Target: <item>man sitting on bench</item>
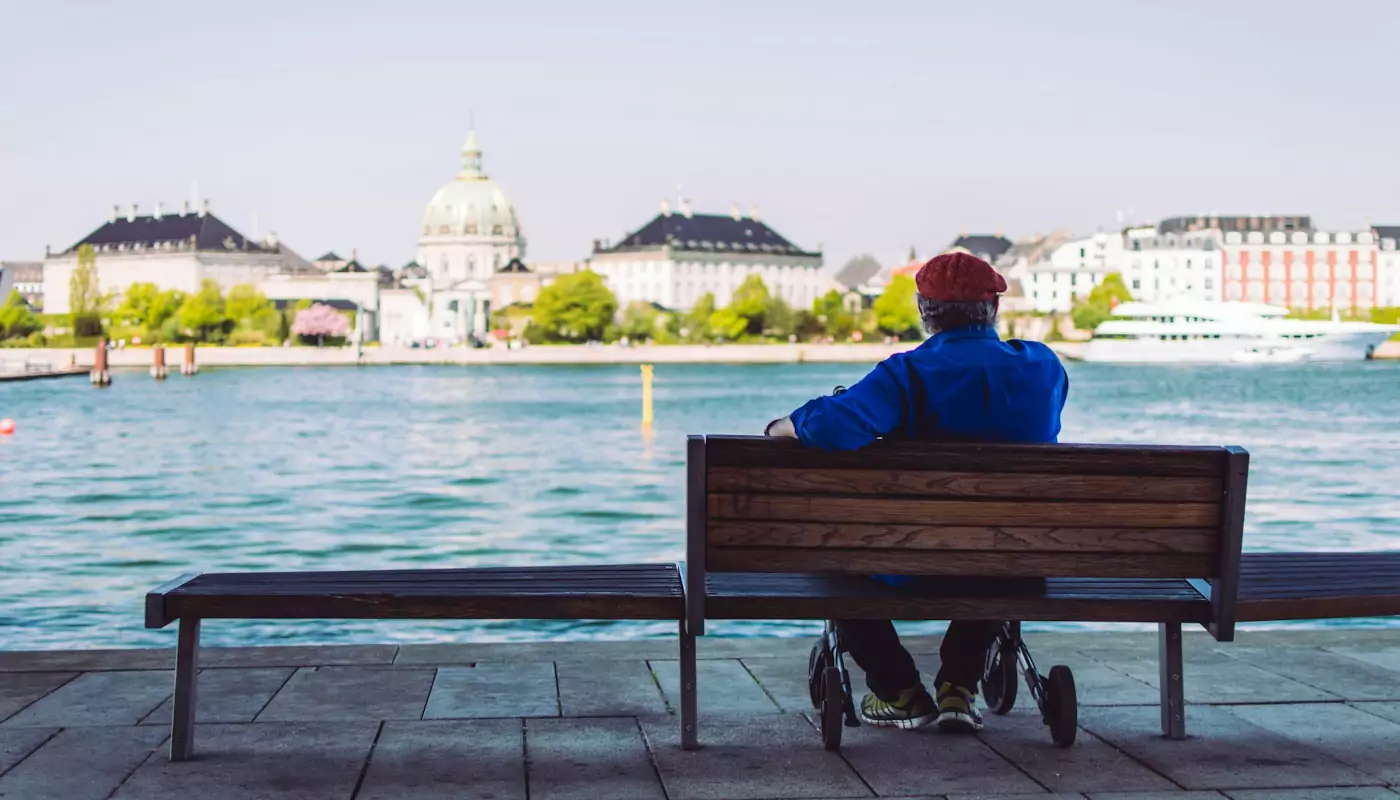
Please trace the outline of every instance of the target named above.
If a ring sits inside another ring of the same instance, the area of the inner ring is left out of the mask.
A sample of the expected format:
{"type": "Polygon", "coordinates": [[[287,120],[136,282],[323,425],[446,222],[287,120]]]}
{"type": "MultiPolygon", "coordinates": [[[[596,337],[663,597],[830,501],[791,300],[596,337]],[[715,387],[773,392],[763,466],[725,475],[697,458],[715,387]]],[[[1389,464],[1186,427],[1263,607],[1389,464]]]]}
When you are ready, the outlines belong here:
{"type": "MultiPolygon", "coordinates": [[[[1006,281],[987,262],[959,251],[934,257],[917,272],[918,308],[930,338],[915,349],[889,357],[847,392],[817,398],[767,427],[767,435],[797,437],[803,444],[830,451],[858,449],[881,437],[917,440],[1005,443],[1050,443],[1057,440],[1069,379],[1055,353],[1042,343],[1000,340],[996,330],[999,295],[1007,290],[1006,281]]],[[[923,685],[913,659],[900,643],[892,621],[850,620],[836,622],[842,645],[866,674],[869,692],[860,702],[859,719],[873,726],[917,728],[936,720],[940,730],[973,733],[984,727],[975,700],[986,651],[1002,625],[1000,621],[952,620],[941,645],[936,702],[923,685]]],[[[896,586],[912,579],[898,576],[875,576],[896,586]]]]}

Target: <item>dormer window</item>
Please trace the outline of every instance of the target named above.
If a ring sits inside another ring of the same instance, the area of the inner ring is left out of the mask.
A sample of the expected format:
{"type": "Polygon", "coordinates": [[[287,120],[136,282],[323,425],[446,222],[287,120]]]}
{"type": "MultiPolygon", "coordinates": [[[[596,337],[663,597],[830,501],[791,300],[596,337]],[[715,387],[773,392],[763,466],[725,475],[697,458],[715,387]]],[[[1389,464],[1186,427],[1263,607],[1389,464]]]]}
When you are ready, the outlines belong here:
{"type": "Polygon", "coordinates": [[[476,235],[478,232],[478,226],[474,223],[470,223],[466,225],[465,230],[466,234],[471,235],[476,235]]]}
{"type": "Polygon", "coordinates": [[[494,225],[492,228],[492,235],[498,236],[503,235],[503,226],[499,225],[494,225]]]}

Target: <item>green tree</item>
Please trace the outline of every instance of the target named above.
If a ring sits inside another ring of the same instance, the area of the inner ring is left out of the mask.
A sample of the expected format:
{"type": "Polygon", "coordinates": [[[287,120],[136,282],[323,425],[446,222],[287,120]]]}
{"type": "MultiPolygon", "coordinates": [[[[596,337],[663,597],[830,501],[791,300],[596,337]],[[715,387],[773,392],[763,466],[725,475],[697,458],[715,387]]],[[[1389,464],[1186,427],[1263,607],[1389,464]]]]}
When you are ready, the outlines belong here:
{"type": "Polygon", "coordinates": [[[683,325],[686,331],[686,338],[692,341],[705,341],[712,338],[710,327],[710,319],[716,309],[715,299],[713,293],[707,293],[698,299],[689,312],[684,316],[683,325]]]}
{"type": "Polygon", "coordinates": [[[763,331],[765,335],[785,340],[796,331],[797,313],[780,297],[774,297],[764,318],[764,327],[763,331]]]}
{"type": "Polygon", "coordinates": [[[762,336],[765,331],[767,318],[773,310],[773,298],[760,275],[750,274],[734,292],[729,305],[710,316],[711,334],[729,340],[762,336]]]}
{"type": "Polygon", "coordinates": [[[1086,300],[1075,303],[1071,311],[1071,318],[1076,329],[1084,331],[1091,331],[1110,318],[1117,304],[1131,301],[1132,297],[1120,273],[1115,272],[1107,274],[1102,282],[1092,290],[1086,300]]]}
{"type": "Polygon", "coordinates": [[[615,317],[618,306],[617,299],[599,275],[590,270],[560,276],[550,285],[541,290],[533,309],[533,327],[538,329],[536,335],[546,341],[581,342],[601,339],[615,317]]]}
{"type": "Polygon", "coordinates": [[[620,333],[632,340],[646,340],[655,338],[657,330],[659,316],[655,307],[650,303],[642,301],[635,301],[630,303],[624,308],[619,328],[620,333]]]}
{"type": "Polygon", "coordinates": [[[12,290],[0,308],[0,339],[27,337],[41,330],[43,325],[17,290],[12,290]]]}
{"type": "Polygon", "coordinates": [[[873,303],[873,308],[879,329],[888,335],[902,337],[917,336],[921,329],[921,320],[917,305],[915,283],[912,277],[905,275],[895,275],[882,293],[873,303]]]}
{"type": "Polygon", "coordinates": [[[181,327],[190,332],[200,341],[208,341],[211,336],[222,331],[228,319],[226,314],[224,301],[217,282],[207,278],[202,281],[200,291],[187,297],[178,312],[178,320],[181,327]]]}
{"type": "Polygon", "coordinates": [[[740,339],[748,328],[749,322],[747,318],[740,315],[731,307],[726,307],[715,312],[708,320],[708,326],[712,336],[722,340],[735,340],[740,339]]]}
{"type": "Polygon", "coordinates": [[[812,312],[825,334],[839,341],[847,339],[855,328],[855,318],[845,309],[844,299],[839,291],[832,289],[824,295],[818,298],[814,303],[812,312]]]}
{"type": "Polygon", "coordinates": [[[276,309],[263,293],[251,284],[241,284],[231,287],[225,300],[225,311],[227,318],[236,325],[248,330],[271,330],[278,322],[276,309]]]}
{"type": "Polygon", "coordinates": [[[69,287],[69,303],[70,313],[76,315],[101,311],[101,297],[95,261],[95,251],[91,245],[81,245],[78,250],[76,267],[70,276],[69,287]]]}

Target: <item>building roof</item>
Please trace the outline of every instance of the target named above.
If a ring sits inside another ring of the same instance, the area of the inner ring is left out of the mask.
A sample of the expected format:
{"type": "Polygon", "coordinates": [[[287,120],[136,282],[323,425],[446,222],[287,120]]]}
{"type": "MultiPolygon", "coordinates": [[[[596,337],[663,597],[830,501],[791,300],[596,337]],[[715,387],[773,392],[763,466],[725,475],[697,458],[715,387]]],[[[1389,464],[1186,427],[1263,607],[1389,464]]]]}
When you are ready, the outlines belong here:
{"type": "MultiPolygon", "coordinates": [[[[43,262],[35,261],[5,261],[0,263],[0,269],[12,276],[16,282],[30,283],[41,282],[43,277],[43,262]]],[[[0,298],[1,303],[4,298],[0,298]]]]}
{"type": "Polygon", "coordinates": [[[164,214],[158,217],[152,216],[118,217],[105,223],[68,249],[66,253],[75,252],[81,245],[91,245],[97,248],[127,249],[148,248],[167,243],[189,243],[193,237],[195,249],[203,251],[275,252],[276,247],[267,247],[253,242],[211,213],[200,214],[191,212],[183,214],[164,214]]]}
{"type": "Polygon", "coordinates": [[[993,264],[1003,254],[1013,246],[1012,242],[999,234],[992,235],[980,234],[969,235],[965,234],[959,236],[946,250],[963,249],[972,254],[993,264]]]}
{"type": "Polygon", "coordinates": [[[499,274],[501,273],[516,274],[527,274],[532,271],[518,258],[513,258],[506,264],[495,271],[499,274]]]}
{"type": "Polygon", "coordinates": [[[318,258],[312,263],[329,262],[338,262],[345,261],[340,256],[332,251],[329,251],[318,258]]]}
{"type": "Polygon", "coordinates": [[[793,244],[764,223],[752,218],[728,215],[660,213],[645,225],[629,235],[616,245],[608,248],[598,247],[598,252],[621,252],[669,246],[676,250],[759,253],[816,256],[820,253],[805,251],[793,244]]]}
{"type": "Polygon", "coordinates": [[[871,255],[860,255],[849,260],[834,274],[833,280],[849,291],[853,290],[879,275],[882,269],[881,265],[871,255]]]}
{"type": "Polygon", "coordinates": [[[356,260],[351,260],[340,267],[331,271],[335,273],[365,273],[371,271],[362,265],[356,260]]]}
{"type": "Polygon", "coordinates": [[[1314,230],[1312,219],[1307,215],[1232,215],[1211,214],[1207,215],[1182,216],[1163,219],[1157,225],[1158,233],[1177,233],[1208,229],[1218,229],[1224,232],[1254,232],[1295,231],[1310,232],[1314,230]]]}
{"type": "Polygon", "coordinates": [[[1400,225],[1372,225],[1373,229],[1379,239],[1392,239],[1400,243],[1400,225]]]}

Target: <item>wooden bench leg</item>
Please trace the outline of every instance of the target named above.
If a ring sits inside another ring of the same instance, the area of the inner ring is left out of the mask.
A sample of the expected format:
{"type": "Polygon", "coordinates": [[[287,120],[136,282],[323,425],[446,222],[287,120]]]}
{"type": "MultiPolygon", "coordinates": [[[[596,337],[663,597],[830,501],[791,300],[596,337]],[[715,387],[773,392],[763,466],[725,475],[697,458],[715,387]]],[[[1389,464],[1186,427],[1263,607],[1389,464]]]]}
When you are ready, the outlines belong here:
{"type": "Polygon", "coordinates": [[[1161,700],[1161,721],[1163,734],[1170,739],[1186,739],[1184,700],[1182,633],[1181,623],[1160,623],[1159,628],[1159,681],[1161,700]]]}
{"type": "Polygon", "coordinates": [[[681,620],[679,633],[681,746],[683,750],[699,750],[697,715],[698,711],[697,696],[697,686],[696,643],[695,636],[688,632],[685,621],[681,620]]]}
{"type": "Polygon", "coordinates": [[[185,761],[192,757],[196,716],[199,637],[201,620],[197,618],[180,619],[178,632],[177,653],[169,761],[185,761]]]}

